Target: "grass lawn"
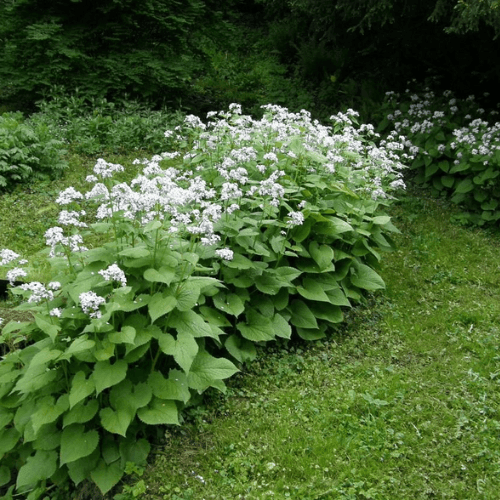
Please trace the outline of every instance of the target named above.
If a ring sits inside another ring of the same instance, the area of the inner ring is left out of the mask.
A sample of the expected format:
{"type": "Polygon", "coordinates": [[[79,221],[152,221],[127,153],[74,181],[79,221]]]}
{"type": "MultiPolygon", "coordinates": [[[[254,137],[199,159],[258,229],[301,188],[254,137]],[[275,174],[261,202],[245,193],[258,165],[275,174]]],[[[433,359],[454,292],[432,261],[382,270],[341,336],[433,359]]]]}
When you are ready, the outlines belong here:
{"type": "Polygon", "coordinates": [[[327,341],[263,347],[258,359],[230,382],[227,395],[210,394],[203,409],[195,409],[181,428],[169,428],[151,466],[132,473],[133,479],[120,498],[163,499],[345,499],[499,499],[500,484],[500,283],[499,234],[457,226],[449,221],[453,209],[420,193],[407,195],[391,212],[402,233],[397,239],[398,251],[384,256],[382,274],[387,284],[387,292],[373,297],[367,307],[352,311],[345,326],[327,341]]]}

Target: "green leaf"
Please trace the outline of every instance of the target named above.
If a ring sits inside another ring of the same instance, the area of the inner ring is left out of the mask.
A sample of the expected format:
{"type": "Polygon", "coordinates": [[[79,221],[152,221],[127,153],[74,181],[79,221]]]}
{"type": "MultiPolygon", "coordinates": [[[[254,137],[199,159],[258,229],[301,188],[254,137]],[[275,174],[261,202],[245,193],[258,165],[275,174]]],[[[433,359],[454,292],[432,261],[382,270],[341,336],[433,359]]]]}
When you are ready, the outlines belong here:
{"type": "Polygon", "coordinates": [[[353,230],[351,225],[345,221],[337,217],[330,216],[326,217],[327,222],[320,222],[316,223],[315,228],[317,232],[321,234],[332,235],[336,235],[344,233],[353,230]]]}
{"type": "Polygon", "coordinates": [[[273,340],[276,336],[271,319],[260,314],[252,308],[248,308],[245,315],[246,317],[246,323],[240,322],[235,326],[239,330],[243,337],[254,342],[273,340]]]}
{"type": "Polygon", "coordinates": [[[119,446],[119,450],[121,458],[121,464],[123,468],[128,461],[141,466],[145,464],[151,448],[149,443],[146,439],[142,438],[143,439],[124,440],[120,440],[119,446]]]}
{"type": "Polygon", "coordinates": [[[253,268],[253,263],[251,260],[244,256],[238,253],[234,253],[233,258],[231,261],[224,261],[224,265],[231,268],[243,270],[249,269],[253,268]]]}
{"type": "Polygon", "coordinates": [[[317,329],[318,327],[315,316],[304,302],[300,300],[294,300],[287,309],[291,314],[290,322],[297,327],[309,329],[317,329]]]}
{"type": "Polygon", "coordinates": [[[309,245],[309,252],[314,261],[318,264],[321,271],[329,267],[333,261],[334,255],[333,249],[329,246],[325,245],[319,245],[316,241],[312,241],[309,245]]]}
{"type": "Polygon", "coordinates": [[[35,450],[42,450],[46,451],[53,450],[60,447],[61,435],[61,431],[58,427],[58,424],[54,423],[53,424],[45,425],[42,432],[40,432],[35,441],[33,441],[32,445],[35,450]]]}
{"type": "Polygon", "coordinates": [[[199,391],[203,391],[210,386],[218,387],[220,386],[216,382],[231,376],[239,370],[229,360],[222,358],[215,358],[202,349],[198,353],[192,365],[188,378],[189,387],[199,391]]]}
{"type": "Polygon", "coordinates": [[[75,461],[81,458],[89,456],[97,447],[99,442],[99,434],[95,429],[86,433],[83,424],[73,424],[63,429],[61,438],[60,461],[61,465],[75,461]]]}
{"type": "Polygon", "coordinates": [[[98,400],[92,399],[85,404],[81,402],[72,408],[69,412],[64,415],[63,420],[63,428],[75,423],[84,423],[91,420],[96,414],[99,408],[98,400]]]}
{"type": "Polygon", "coordinates": [[[16,482],[17,489],[21,489],[36,484],[49,478],[57,471],[57,453],[54,451],[46,451],[38,450],[35,455],[27,458],[26,462],[19,470],[16,482]]]}
{"type": "Polygon", "coordinates": [[[41,316],[37,314],[35,317],[35,322],[40,329],[50,337],[53,342],[54,342],[61,328],[58,326],[47,321],[41,316]]]}
{"type": "Polygon", "coordinates": [[[7,466],[3,465],[1,466],[0,467],[0,487],[1,487],[9,483],[11,479],[11,474],[10,470],[7,466]]]}
{"type": "Polygon", "coordinates": [[[150,251],[144,246],[136,246],[138,247],[134,247],[126,248],[117,254],[123,257],[128,257],[136,259],[150,256],[150,251]]]}
{"type": "Polygon", "coordinates": [[[110,342],[117,344],[134,344],[136,332],[135,328],[128,326],[123,326],[120,332],[113,332],[108,335],[110,342]]]}
{"type": "Polygon", "coordinates": [[[354,260],[351,267],[351,269],[355,271],[351,274],[350,279],[351,283],[355,286],[366,290],[373,291],[385,288],[385,284],[381,277],[371,268],[368,266],[360,263],[354,260]]]}
{"type": "Polygon", "coordinates": [[[13,449],[18,442],[21,436],[20,432],[16,428],[12,428],[3,429],[0,433],[0,457],[6,453],[13,449]]]}
{"type": "Polygon", "coordinates": [[[254,281],[255,285],[260,292],[271,295],[276,295],[283,286],[282,282],[280,281],[270,273],[264,271],[264,274],[260,276],[256,276],[254,281]]]}
{"type": "Polygon", "coordinates": [[[175,402],[171,400],[165,400],[154,397],[150,404],[146,407],[138,410],[137,415],[141,421],[149,425],[166,425],[170,424],[179,425],[178,416],[178,410],[175,402]]]}
{"type": "Polygon", "coordinates": [[[339,288],[328,290],[325,292],[329,298],[329,302],[333,305],[340,306],[345,306],[350,307],[351,305],[349,301],[340,287],[339,288]]]}
{"type": "Polygon", "coordinates": [[[217,338],[217,335],[214,335],[212,327],[209,323],[207,323],[201,315],[192,310],[184,311],[175,310],[171,315],[169,322],[169,326],[176,329],[178,333],[188,334],[189,335],[196,338],[201,337],[212,337],[217,338]]]}
{"type": "Polygon", "coordinates": [[[291,237],[295,242],[299,243],[305,240],[309,236],[313,222],[312,218],[307,218],[301,226],[297,226],[293,229],[291,233],[291,237]]]}
{"type": "Polygon", "coordinates": [[[165,379],[161,373],[157,372],[153,372],[149,375],[147,383],[156,397],[167,400],[178,400],[187,403],[191,396],[188,385],[187,375],[179,370],[170,370],[168,379],[165,379]]]}
{"type": "Polygon", "coordinates": [[[152,282],[160,282],[169,285],[172,281],[175,276],[175,269],[164,267],[162,267],[158,270],[152,268],[148,269],[144,272],[144,277],[147,281],[152,282]]]}
{"type": "Polygon", "coordinates": [[[199,307],[200,312],[208,323],[214,325],[218,327],[224,327],[231,326],[231,324],[225,316],[217,310],[210,307],[204,306],[199,307]]]}
{"type": "Polygon", "coordinates": [[[276,269],[271,269],[264,271],[270,274],[279,281],[282,285],[287,286],[293,286],[292,281],[302,274],[302,271],[292,267],[285,266],[281,266],[276,269]]]}
{"type": "Polygon", "coordinates": [[[139,383],[133,384],[131,380],[126,379],[119,384],[113,387],[110,392],[110,402],[114,409],[125,409],[134,414],[135,415],[136,410],[147,405],[150,401],[152,397],[152,392],[150,387],[145,383],[139,383]]]}
{"type": "Polygon", "coordinates": [[[193,308],[197,304],[200,294],[200,289],[195,283],[189,282],[185,282],[177,292],[176,291],[175,297],[177,300],[176,308],[181,311],[187,311],[193,308]]]}
{"type": "Polygon", "coordinates": [[[228,352],[237,360],[242,363],[249,361],[253,361],[257,357],[256,349],[254,343],[236,334],[234,334],[229,337],[225,341],[224,345],[228,352]]]}
{"type": "Polygon", "coordinates": [[[303,339],[307,341],[313,341],[321,339],[325,337],[326,336],[323,330],[317,329],[311,329],[297,328],[297,332],[299,336],[303,339]]]}
{"type": "Polygon", "coordinates": [[[81,353],[86,351],[90,351],[95,345],[95,341],[88,339],[88,334],[83,334],[74,340],[66,350],[62,356],[62,359],[70,359],[71,356],[75,354],[81,353]]]}
{"type": "Polygon", "coordinates": [[[216,308],[228,314],[233,315],[237,317],[244,311],[245,307],[243,302],[239,296],[232,293],[228,293],[220,292],[212,298],[213,301],[216,308]]]}
{"type": "Polygon", "coordinates": [[[455,182],[455,180],[454,176],[450,175],[445,175],[441,177],[441,181],[443,185],[444,186],[448,188],[452,188],[455,182]]]}
{"type": "Polygon", "coordinates": [[[99,413],[100,418],[102,427],[106,430],[111,433],[118,434],[126,438],[126,432],[135,415],[135,413],[122,409],[114,411],[114,410],[108,407],[102,409],[99,413]]]}
{"type": "Polygon", "coordinates": [[[94,381],[97,395],[105,389],[118,384],[126,377],[128,366],[127,362],[122,359],[116,361],[113,365],[108,361],[100,361],[95,364],[92,376],[94,381]]]}
{"type": "Polygon", "coordinates": [[[34,367],[41,364],[46,365],[50,363],[50,361],[56,360],[63,353],[59,350],[55,349],[52,350],[50,347],[46,347],[33,356],[30,363],[30,367],[34,367]]]}
{"type": "Polygon", "coordinates": [[[455,193],[461,193],[461,194],[469,192],[473,190],[474,188],[474,184],[472,180],[469,178],[465,178],[467,179],[464,179],[458,183],[455,189],[455,193]]]}
{"type": "Polygon", "coordinates": [[[99,448],[96,448],[92,454],[67,464],[68,474],[73,482],[77,485],[89,477],[92,470],[96,467],[101,455],[99,448]]]}
{"type": "Polygon", "coordinates": [[[332,323],[339,323],[343,321],[343,315],[342,311],[340,307],[328,304],[320,303],[315,303],[310,305],[311,310],[317,319],[320,319],[328,321],[332,323]]]}
{"type": "Polygon", "coordinates": [[[80,371],[75,374],[72,381],[69,397],[70,408],[72,408],[79,402],[87,397],[93,393],[95,389],[95,385],[94,381],[91,376],[87,381],[84,371],[80,371]]]}
{"type": "Polygon", "coordinates": [[[320,283],[310,278],[306,278],[302,280],[302,286],[298,286],[297,289],[300,295],[309,300],[327,302],[331,302],[320,283]]]}
{"type": "MultiPolygon", "coordinates": [[[[197,343],[192,334],[181,331],[177,331],[177,339],[167,333],[162,334],[159,339],[159,347],[166,355],[172,355],[179,366],[183,369],[185,373],[188,373],[199,348],[197,343]]],[[[202,322],[209,328],[209,325],[202,322]]],[[[187,326],[190,326],[188,322],[187,326]]]]}
{"type": "Polygon", "coordinates": [[[165,295],[158,291],[151,299],[148,304],[148,308],[149,314],[153,323],[160,317],[168,313],[173,310],[177,306],[177,302],[176,298],[170,295],[165,295]]]}
{"type": "Polygon", "coordinates": [[[45,365],[39,365],[35,367],[28,369],[23,376],[16,384],[14,390],[24,394],[36,391],[46,386],[60,375],[60,371],[54,369],[47,371],[45,365]]]}
{"type": "Polygon", "coordinates": [[[37,406],[37,411],[32,416],[32,423],[35,436],[41,427],[46,424],[54,421],[69,408],[69,396],[65,395],[59,397],[55,405],[53,396],[47,396],[41,399],[37,406]]]}
{"type": "Polygon", "coordinates": [[[285,319],[281,314],[275,314],[272,320],[272,325],[276,336],[282,337],[283,338],[290,339],[292,332],[290,324],[285,319]]]}
{"type": "Polygon", "coordinates": [[[117,462],[108,465],[102,458],[95,469],[91,471],[90,475],[92,479],[98,487],[103,495],[104,495],[119,482],[123,475],[124,471],[119,463],[117,462]]]}

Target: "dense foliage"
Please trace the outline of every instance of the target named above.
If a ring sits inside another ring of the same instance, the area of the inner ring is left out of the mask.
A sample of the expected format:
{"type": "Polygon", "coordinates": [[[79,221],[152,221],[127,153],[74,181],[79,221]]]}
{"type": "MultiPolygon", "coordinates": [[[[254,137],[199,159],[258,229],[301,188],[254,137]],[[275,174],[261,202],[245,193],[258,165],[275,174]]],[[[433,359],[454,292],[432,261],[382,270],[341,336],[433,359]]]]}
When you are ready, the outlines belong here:
{"type": "MultiPolygon", "coordinates": [[[[34,322],[6,324],[1,337],[5,355],[0,364],[1,482],[9,499],[15,490],[33,500],[42,496],[49,485],[91,479],[105,493],[121,479],[127,463],[144,464],[157,426],[179,424],[183,408],[196,403],[201,393],[211,386],[224,391],[224,380],[235,373],[239,364],[256,358],[255,343],[290,337],[293,331],[305,340],[322,339],[343,317],[342,308],[361,302],[365,293],[385,288],[375,269],[383,251],[392,249],[390,234],[397,231],[382,209],[391,202],[391,192],[403,186],[394,140],[377,147],[374,142],[377,137],[370,125],[354,126],[355,113],[334,115],[331,128],[312,122],[307,112],[292,114],[277,106],[268,106],[263,120],[255,121],[234,104],[228,112],[210,113],[208,125],[191,114],[183,126],[167,133],[177,144],[178,150],[138,161],[144,172],[128,183],[113,179],[124,167],[99,159],[87,181],[93,186],[85,195],[71,187],[58,194],[59,224],[45,234],[53,266],[53,281],[43,284],[32,281],[12,290],[26,299],[20,308],[35,312],[34,322]]],[[[16,252],[1,250],[2,264],[11,267],[6,276],[12,281],[26,275],[16,252]]]]}
{"type": "Polygon", "coordinates": [[[44,179],[57,178],[68,165],[63,158],[63,142],[54,137],[48,127],[41,124],[35,125],[25,122],[21,113],[0,114],[0,191],[11,188],[16,184],[36,179],[44,179]]]}
{"type": "Polygon", "coordinates": [[[500,122],[495,121],[499,113],[496,109],[487,112],[477,102],[475,96],[471,95],[465,99],[458,99],[449,91],[445,91],[442,96],[437,96],[431,90],[423,93],[407,93],[402,96],[388,91],[384,110],[387,116],[379,125],[379,131],[388,129],[405,135],[415,157],[412,167],[417,173],[415,181],[430,187],[436,195],[446,194],[450,196],[452,201],[467,209],[458,217],[463,221],[467,221],[482,225],[486,223],[500,221],[500,187],[497,179],[500,174],[500,122]]]}
{"type": "Polygon", "coordinates": [[[121,96],[126,92],[145,100],[173,102],[185,92],[194,74],[204,68],[201,46],[201,36],[214,35],[224,29],[216,5],[204,0],[129,0],[125,1],[101,0],[58,0],[47,2],[32,0],[8,0],[0,3],[0,77],[16,98],[24,100],[39,96],[53,85],[63,85],[72,91],[78,88],[88,96],[121,96]]]}

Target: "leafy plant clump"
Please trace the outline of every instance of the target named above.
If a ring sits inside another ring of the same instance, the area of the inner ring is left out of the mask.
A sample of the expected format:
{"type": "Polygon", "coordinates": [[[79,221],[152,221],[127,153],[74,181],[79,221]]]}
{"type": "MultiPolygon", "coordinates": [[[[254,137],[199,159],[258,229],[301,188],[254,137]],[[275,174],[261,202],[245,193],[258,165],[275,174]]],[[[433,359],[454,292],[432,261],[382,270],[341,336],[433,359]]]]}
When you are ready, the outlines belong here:
{"type": "Polygon", "coordinates": [[[6,113],[0,116],[0,190],[13,187],[17,183],[26,182],[32,179],[46,179],[59,177],[68,164],[63,159],[64,150],[62,142],[53,138],[47,126],[41,125],[32,125],[25,123],[21,113],[6,113]]]}
{"type": "Polygon", "coordinates": [[[500,174],[500,122],[492,123],[499,112],[492,110],[487,118],[487,112],[478,105],[473,94],[464,100],[456,99],[450,91],[445,91],[441,97],[437,97],[433,92],[428,91],[422,94],[415,93],[404,98],[392,92],[387,93],[385,108],[387,115],[378,127],[380,131],[390,128],[408,138],[410,148],[416,157],[411,167],[417,171],[416,182],[429,186],[436,195],[447,194],[453,202],[462,206],[467,210],[458,217],[462,221],[482,225],[500,220],[500,186],[497,179],[500,174]]]}
{"type": "Polygon", "coordinates": [[[53,136],[67,144],[76,153],[90,155],[104,153],[118,153],[128,150],[146,150],[151,153],[160,153],[165,146],[164,130],[182,123],[183,115],[162,110],[152,110],[134,101],[111,102],[104,98],[87,97],[79,92],[69,95],[62,94],[62,89],[53,88],[51,97],[38,102],[39,111],[30,116],[29,123],[47,127],[53,136]]]}
{"type": "MultiPolygon", "coordinates": [[[[401,167],[392,148],[377,147],[372,126],[355,126],[355,112],[333,116],[331,128],[312,121],[307,111],[295,114],[269,104],[261,121],[242,115],[240,106],[231,104],[229,112],[209,113],[207,124],[190,114],[183,125],[166,133],[178,149],[135,162],[143,165],[143,172],[127,184],[112,177],[124,167],[99,159],[87,181],[93,186],[84,194],[71,187],[61,192],[56,201],[62,207],[58,225],[45,233],[53,268],[53,280],[46,284],[31,282],[12,289],[26,300],[19,308],[34,312],[34,322],[7,323],[0,338],[10,348],[0,363],[0,437],[2,460],[0,477],[6,499],[18,492],[31,500],[39,498],[52,486],[91,480],[105,493],[121,480],[127,464],[144,465],[157,426],[181,424],[183,408],[196,404],[209,386],[224,391],[224,380],[237,372],[240,364],[256,358],[255,344],[292,336],[292,332],[307,340],[320,339],[344,319],[342,309],[363,301],[364,293],[385,288],[375,269],[382,251],[392,249],[390,234],[397,230],[382,210],[391,203],[393,190],[402,186],[401,167]]],[[[8,278],[14,280],[24,272],[19,254],[3,249],[1,264],[9,266],[8,278]]]]}

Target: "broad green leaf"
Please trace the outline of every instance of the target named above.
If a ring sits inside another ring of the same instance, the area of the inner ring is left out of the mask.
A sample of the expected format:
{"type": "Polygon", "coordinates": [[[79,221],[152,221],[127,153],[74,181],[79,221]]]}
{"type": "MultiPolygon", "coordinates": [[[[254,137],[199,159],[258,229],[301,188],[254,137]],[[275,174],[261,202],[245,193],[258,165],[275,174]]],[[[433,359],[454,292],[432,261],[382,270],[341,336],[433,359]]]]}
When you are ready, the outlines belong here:
{"type": "Polygon", "coordinates": [[[455,182],[455,177],[452,175],[445,175],[441,177],[441,181],[444,186],[448,188],[452,188],[455,182]]]}
{"type": "Polygon", "coordinates": [[[104,429],[111,433],[120,435],[126,438],[126,432],[135,415],[135,414],[123,409],[117,410],[116,411],[108,407],[102,409],[99,413],[101,424],[104,429]]]}
{"type": "Polygon", "coordinates": [[[162,227],[162,222],[158,220],[152,220],[144,226],[143,231],[144,233],[148,233],[149,232],[154,231],[162,227]]]}
{"type": "Polygon", "coordinates": [[[285,319],[281,314],[275,314],[272,320],[272,325],[274,329],[276,335],[283,338],[290,339],[292,332],[290,324],[285,319]]]}
{"type": "Polygon", "coordinates": [[[192,365],[188,378],[189,387],[199,391],[202,391],[211,386],[219,387],[221,385],[216,382],[231,376],[239,370],[229,360],[222,358],[215,358],[202,349],[198,353],[192,365]]]}
{"type": "Polygon", "coordinates": [[[384,225],[390,222],[391,218],[388,216],[376,216],[372,219],[372,223],[378,225],[384,225]]]}
{"type": "Polygon", "coordinates": [[[338,288],[334,289],[328,290],[324,293],[326,293],[329,299],[329,301],[332,305],[339,306],[345,306],[350,307],[351,305],[341,288],[338,288]]]}
{"type": "Polygon", "coordinates": [[[313,222],[312,218],[307,218],[301,226],[297,226],[293,229],[291,233],[291,237],[295,242],[299,243],[305,240],[309,236],[313,222]]]}
{"type": "Polygon", "coordinates": [[[23,377],[19,379],[15,386],[15,391],[19,391],[20,393],[25,394],[36,391],[43,388],[49,384],[60,375],[60,370],[53,369],[47,372],[45,365],[38,365],[38,366],[28,369],[25,373],[23,377]]]}
{"type": "Polygon", "coordinates": [[[285,286],[293,286],[292,281],[302,274],[302,272],[295,268],[287,266],[282,266],[275,269],[271,269],[264,271],[270,274],[285,286]]]}
{"type": "Polygon", "coordinates": [[[239,296],[232,293],[228,293],[220,292],[216,295],[212,299],[216,308],[226,313],[237,317],[244,311],[245,307],[243,302],[239,296]]]}
{"type": "MultiPolygon", "coordinates": [[[[179,366],[183,369],[185,373],[189,372],[192,363],[198,352],[199,347],[192,334],[181,331],[177,331],[177,339],[168,333],[162,334],[159,339],[159,346],[162,351],[163,352],[168,355],[172,355],[179,366]]],[[[208,324],[205,325],[209,328],[208,324]]]]}
{"type": "Polygon", "coordinates": [[[46,451],[53,450],[60,447],[61,435],[61,431],[58,427],[57,422],[52,424],[46,425],[43,428],[42,432],[40,432],[35,441],[32,442],[32,445],[35,450],[42,450],[46,451]]]}
{"type": "Polygon", "coordinates": [[[69,359],[71,355],[91,350],[95,345],[95,341],[88,339],[88,334],[83,334],[74,340],[66,350],[62,357],[65,359],[69,359]]]}
{"type": "Polygon", "coordinates": [[[145,383],[141,383],[133,384],[131,380],[126,379],[119,384],[113,387],[110,392],[110,403],[114,409],[125,409],[134,415],[137,409],[146,406],[152,398],[152,392],[150,387],[145,383]]]}
{"type": "Polygon", "coordinates": [[[325,337],[326,336],[323,330],[317,329],[311,329],[297,328],[297,332],[299,336],[303,339],[307,341],[312,341],[321,339],[325,337]]]}
{"type": "Polygon", "coordinates": [[[238,253],[234,253],[233,258],[231,261],[224,261],[224,265],[231,268],[243,270],[250,269],[253,267],[253,263],[251,260],[244,256],[238,253]]]}
{"type": "Polygon", "coordinates": [[[7,428],[0,431],[0,457],[14,448],[18,442],[21,436],[20,432],[15,428],[7,428]]]}
{"type": "Polygon", "coordinates": [[[160,282],[169,285],[172,281],[175,276],[175,269],[164,267],[162,267],[158,270],[152,268],[148,269],[144,272],[144,277],[147,281],[152,282],[160,282]]]}
{"type": "Polygon", "coordinates": [[[278,294],[272,297],[273,303],[276,310],[279,311],[283,310],[288,305],[289,297],[289,293],[287,288],[282,288],[278,293],[278,294]]]}
{"type": "Polygon", "coordinates": [[[124,440],[120,440],[119,446],[119,450],[121,458],[121,464],[124,468],[128,461],[141,466],[146,464],[146,461],[150,451],[151,447],[148,441],[142,438],[143,439],[124,440]]]}
{"type": "Polygon", "coordinates": [[[165,400],[154,397],[148,406],[138,410],[137,415],[141,421],[149,425],[166,425],[170,424],[179,425],[178,416],[178,410],[175,402],[171,400],[165,400]]]}
{"type": "Polygon", "coordinates": [[[32,357],[30,363],[30,367],[34,367],[41,364],[46,365],[52,361],[57,359],[62,353],[62,351],[55,349],[50,349],[50,347],[46,347],[32,357]]]}
{"type": "Polygon", "coordinates": [[[120,332],[113,332],[108,335],[110,342],[117,344],[134,344],[135,337],[136,335],[136,331],[134,327],[128,326],[123,326],[120,332]]]}
{"type": "Polygon", "coordinates": [[[275,309],[274,304],[271,296],[260,294],[252,298],[252,304],[253,308],[257,309],[263,316],[270,318],[274,317],[275,309]]]}
{"type": "Polygon", "coordinates": [[[461,193],[461,194],[469,192],[473,190],[474,188],[474,184],[472,180],[469,178],[465,178],[467,179],[464,179],[458,183],[455,189],[455,193],[461,193]]]}
{"type": "Polygon", "coordinates": [[[309,245],[309,252],[314,261],[316,262],[320,270],[323,270],[329,267],[333,261],[334,255],[333,249],[327,245],[319,245],[316,241],[312,241],[309,245]]]}
{"type": "Polygon", "coordinates": [[[264,316],[253,309],[248,308],[245,315],[246,317],[246,323],[240,322],[235,326],[239,330],[243,337],[254,342],[274,340],[276,334],[271,319],[264,316]]]}
{"type": "Polygon", "coordinates": [[[52,341],[54,342],[61,328],[61,327],[51,323],[47,321],[41,316],[37,314],[35,317],[35,321],[38,327],[51,338],[52,341]]]}
{"type": "Polygon", "coordinates": [[[177,302],[176,298],[170,295],[166,296],[160,292],[157,292],[151,299],[148,304],[148,308],[149,314],[153,323],[160,317],[168,313],[173,310],[177,306],[177,302]]]}
{"type": "Polygon", "coordinates": [[[339,323],[343,321],[343,314],[341,309],[337,306],[328,304],[320,303],[310,304],[311,310],[317,319],[320,319],[328,321],[332,323],[339,323]]]}
{"type": "Polygon", "coordinates": [[[119,256],[133,258],[135,259],[150,256],[150,251],[144,246],[136,246],[138,247],[133,247],[127,248],[118,253],[119,256]]]}
{"type": "Polygon", "coordinates": [[[276,295],[283,286],[283,283],[271,274],[269,273],[265,273],[260,276],[256,276],[254,281],[255,285],[260,292],[271,295],[276,295]]]}
{"type": "Polygon", "coordinates": [[[91,471],[90,475],[92,479],[98,487],[103,495],[104,495],[119,482],[125,472],[118,461],[109,465],[102,459],[101,459],[95,469],[91,471]]]}
{"type": "Polygon", "coordinates": [[[351,269],[355,271],[351,274],[350,279],[351,283],[355,286],[366,290],[373,291],[385,288],[385,284],[381,277],[371,268],[368,266],[355,261],[353,261],[351,269]]]}
{"type": "Polygon", "coordinates": [[[99,448],[96,448],[92,454],[67,464],[68,474],[72,481],[77,485],[86,479],[90,477],[90,473],[96,467],[101,455],[99,448]]]}
{"type": "Polygon", "coordinates": [[[51,396],[47,396],[41,399],[37,406],[37,411],[32,416],[32,421],[33,429],[36,435],[41,427],[45,424],[53,422],[69,408],[69,399],[68,395],[60,396],[54,405],[54,398],[51,396]]]}
{"type": "Polygon", "coordinates": [[[310,278],[306,278],[302,280],[302,286],[298,286],[297,289],[300,295],[309,300],[325,302],[331,302],[320,283],[310,278]]]}
{"type": "Polygon", "coordinates": [[[200,294],[200,288],[195,284],[191,282],[185,282],[175,294],[175,297],[177,301],[176,308],[181,311],[187,311],[193,308],[197,304],[200,294]]]}
{"type": "Polygon", "coordinates": [[[213,335],[213,331],[211,325],[205,321],[201,315],[192,310],[184,311],[175,310],[169,319],[169,327],[175,328],[177,332],[189,335],[196,338],[201,337],[217,337],[213,335]]]}
{"type": "Polygon", "coordinates": [[[92,399],[85,404],[81,402],[73,407],[69,412],[64,415],[63,420],[63,428],[75,423],[84,423],[91,420],[96,414],[99,408],[99,404],[96,399],[92,399]]]}
{"type": "Polygon", "coordinates": [[[3,465],[1,466],[0,467],[0,487],[1,487],[9,483],[11,479],[11,474],[10,470],[7,466],[3,465]]]}
{"type": "Polygon", "coordinates": [[[157,372],[152,372],[148,378],[148,385],[152,390],[153,394],[160,399],[169,400],[178,400],[187,403],[191,396],[188,385],[187,377],[185,373],[178,370],[170,370],[168,379],[165,379],[161,373],[157,372]]]}
{"type": "Polygon", "coordinates": [[[63,429],[61,438],[60,461],[61,465],[75,461],[81,458],[89,456],[96,448],[99,442],[99,434],[95,429],[86,433],[83,424],[73,424],[63,429]]]}
{"type": "Polygon", "coordinates": [[[57,453],[54,451],[46,451],[38,450],[35,455],[27,458],[26,462],[19,470],[16,482],[17,489],[22,489],[28,486],[34,485],[51,477],[57,471],[57,453]]]}
{"type": "Polygon", "coordinates": [[[291,314],[290,322],[296,327],[308,329],[317,329],[318,327],[315,316],[304,302],[300,300],[294,300],[287,309],[291,314]]]}
{"type": "Polygon", "coordinates": [[[228,352],[237,360],[242,363],[254,360],[257,355],[255,346],[253,342],[247,340],[236,334],[234,334],[227,338],[224,345],[228,352]]]}
{"type": "Polygon", "coordinates": [[[101,455],[105,462],[108,465],[117,461],[120,457],[119,448],[115,436],[106,433],[103,437],[100,448],[101,448],[101,455]]]}
{"type": "Polygon", "coordinates": [[[226,317],[222,313],[215,309],[207,306],[202,306],[199,308],[200,312],[209,324],[212,324],[218,327],[222,327],[231,326],[231,324],[226,317]]]}
{"type": "Polygon", "coordinates": [[[112,364],[108,361],[100,361],[95,364],[92,376],[94,381],[97,395],[105,389],[116,385],[122,381],[126,376],[128,366],[127,362],[122,359],[112,364]]]}

